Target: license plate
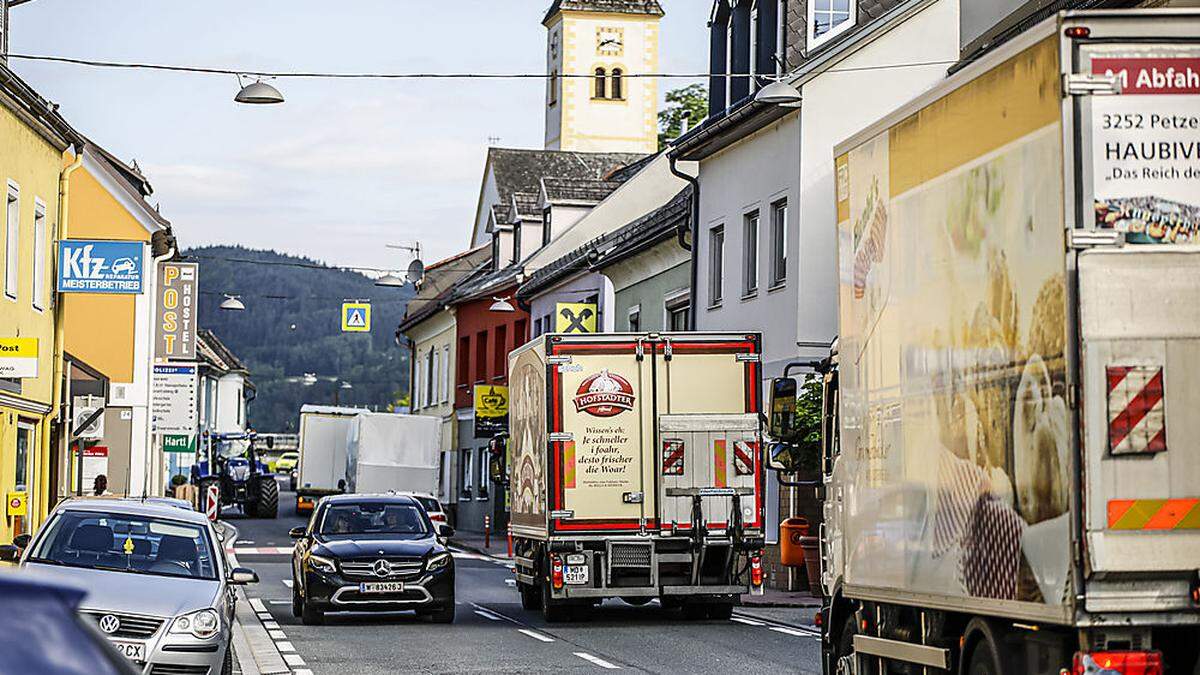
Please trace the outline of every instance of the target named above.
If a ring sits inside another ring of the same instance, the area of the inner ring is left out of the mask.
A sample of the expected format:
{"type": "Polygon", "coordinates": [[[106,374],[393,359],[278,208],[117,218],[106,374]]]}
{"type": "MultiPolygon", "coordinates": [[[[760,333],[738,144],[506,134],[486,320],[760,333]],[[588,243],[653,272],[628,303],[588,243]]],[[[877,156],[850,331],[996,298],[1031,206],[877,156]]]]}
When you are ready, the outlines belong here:
{"type": "Polygon", "coordinates": [[[372,583],[359,583],[359,593],[401,593],[405,591],[405,586],[403,582],[376,582],[372,583]]]}
{"type": "Polygon", "coordinates": [[[582,585],[589,583],[589,568],[585,565],[570,565],[564,567],[564,582],[569,585],[582,585]]]}
{"type": "Polygon", "coordinates": [[[110,641],[116,650],[131,660],[141,662],[146,662],[146,647],[145,643],[139,642],[115,640],[110,641]]]}

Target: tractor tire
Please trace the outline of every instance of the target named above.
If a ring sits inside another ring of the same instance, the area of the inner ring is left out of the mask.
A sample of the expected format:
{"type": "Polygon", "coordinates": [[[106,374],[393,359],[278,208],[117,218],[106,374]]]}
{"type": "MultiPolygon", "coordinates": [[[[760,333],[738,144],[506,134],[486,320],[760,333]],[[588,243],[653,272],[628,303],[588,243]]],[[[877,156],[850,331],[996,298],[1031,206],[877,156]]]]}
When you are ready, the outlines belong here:
{"type": "Polygon", "coordinates": [[[278,485],[271,475],[263,475],[258,478],[258,499],[254,506],[254,517],[276,519],[278,512],[278,485]]]}

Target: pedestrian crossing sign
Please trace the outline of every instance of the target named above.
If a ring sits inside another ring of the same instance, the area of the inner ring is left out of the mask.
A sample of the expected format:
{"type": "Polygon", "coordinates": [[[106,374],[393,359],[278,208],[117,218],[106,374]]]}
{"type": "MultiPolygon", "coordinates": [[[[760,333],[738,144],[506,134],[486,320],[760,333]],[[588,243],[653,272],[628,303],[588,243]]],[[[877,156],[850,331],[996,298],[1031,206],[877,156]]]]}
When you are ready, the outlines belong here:
{"type": "Polygon", "coordinates": [[[342,332],[369,332],[371,328],[371,305],[368,303],[356,302],[345,302],[342,306],[342,332]]]}

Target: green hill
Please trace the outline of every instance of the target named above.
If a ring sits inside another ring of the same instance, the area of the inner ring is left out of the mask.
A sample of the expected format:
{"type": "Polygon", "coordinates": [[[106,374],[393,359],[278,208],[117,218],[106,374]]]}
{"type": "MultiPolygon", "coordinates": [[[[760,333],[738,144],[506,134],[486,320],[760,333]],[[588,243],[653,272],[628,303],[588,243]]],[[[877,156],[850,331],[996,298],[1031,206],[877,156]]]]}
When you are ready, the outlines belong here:
{"type": "Polygon", "coordinates": [[[295,431],[302,403],[333,404],[336,398],[344,405],[368,406],[383,409],[397,402],[401,392],[406,392],[409,371],[407,350],[395,345],[394,332],[412,292],[408,286],[403,289],[376,287],[370,278],[356,272],[330,268],[314,260],[260,250],[226,246],[206,246],[183,251],[185,257],[200,264],[200,296],[199,326],[212,330],[249,368],[258,393],[249,407],[249,421],[254,429],[265,432],[295,431]],[[343,300],[369,300],[372,305],[371,333],[341,333],[340,312],[343,300]],[[240,295],[247,311],[219,310],[224,293],[240,295]],[[296,380],[308,372],[319,377],[317,383],[308,385],[296,380]],[[352,389],[340,389],[342,382],[348,382],[352,389]]]}

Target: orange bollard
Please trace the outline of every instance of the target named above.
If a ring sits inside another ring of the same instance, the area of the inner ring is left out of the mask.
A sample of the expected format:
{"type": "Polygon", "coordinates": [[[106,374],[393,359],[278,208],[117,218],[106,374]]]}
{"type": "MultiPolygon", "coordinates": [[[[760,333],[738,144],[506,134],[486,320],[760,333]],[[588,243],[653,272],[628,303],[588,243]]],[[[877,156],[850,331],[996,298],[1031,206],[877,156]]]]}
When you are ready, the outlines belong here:
{"type": "Polygon", "coordinates": [[[485,516],[484,523],[485,546],[485,550],[490,548],[490,524],[491,526],[490,516],[485,516]]]}
{"type": "Polygon", "coordinates": [[[513,557],[513,548],[512,527],[510,522],[507,528],[507,557],[513,557]]]}

